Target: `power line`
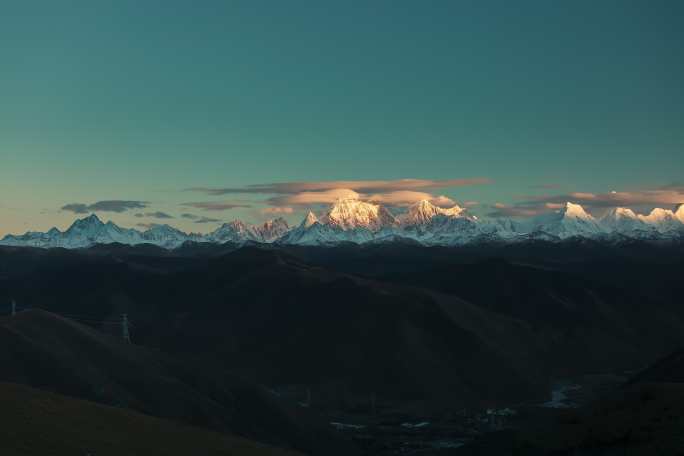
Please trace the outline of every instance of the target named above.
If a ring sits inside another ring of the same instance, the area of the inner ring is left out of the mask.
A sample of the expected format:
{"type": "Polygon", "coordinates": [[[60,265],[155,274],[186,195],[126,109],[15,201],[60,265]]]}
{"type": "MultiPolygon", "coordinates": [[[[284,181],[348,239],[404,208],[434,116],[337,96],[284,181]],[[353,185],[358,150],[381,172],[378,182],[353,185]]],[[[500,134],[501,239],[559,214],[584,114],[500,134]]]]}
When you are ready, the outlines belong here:
{"type": "Polygon", "coordinates": [[[123,340],[127,343],[131,344],[130,329],[136,327],[130,321],[127,314],[125,313],[121,315],[121,320],[98,319],[90,315],[69,314],[46,310],[46,309],[27,307],[18,308],[16,302],[13,298],[9,307],[11,317],[16,317],[17,311],[36,310],[42,310],[53,313],[62,317],[79,323],[83,323],[93,325],[110,325],[121,326],[122,336],[123,340]]]}

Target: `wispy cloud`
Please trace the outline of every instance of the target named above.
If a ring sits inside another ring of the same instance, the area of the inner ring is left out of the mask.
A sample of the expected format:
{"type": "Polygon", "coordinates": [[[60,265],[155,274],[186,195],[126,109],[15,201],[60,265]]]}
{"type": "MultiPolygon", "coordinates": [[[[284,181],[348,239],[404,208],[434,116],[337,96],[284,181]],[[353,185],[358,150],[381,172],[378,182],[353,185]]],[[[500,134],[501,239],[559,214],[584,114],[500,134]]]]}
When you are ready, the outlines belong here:
{"type": "Polygon", "coordinates": [[[439,180],[427,179],[366,180],[310,181],[300,181],[250,185],[242,187],[228,187],[224,188],[204,187],[194,187],[185,190],[203,193],[216,196],[220,195],[246,193],[259,194],[298,194],[304,192],[321,192],[338,189],[347,189],[362,193],[376,192],[380,193],[407,190],[449,188],[483,184],[487,184],[491,180],[484,178],[468,178],[466,179],[443,179],[439,180]]]}
{"type": "Polygon", "coordinates": [[[61,210],[68,211],[78,214],[82,214],[92,212],[114,212],[119,213],[134,209],[139,209],[146,208],[148,204],[147,202],[139,201],[115,200],[104,200],[106,201],[101,201],[91,204],[75,203],[67,204],[61,207],[61,210]]]}
{"type": "Polygon", "coordinates": [[[680,193],[684,193],[684,183],[680,182],[675,182],[668,184],[661,187],[660,190],[670,190],[679,191],[680,193]]]}
{"type": "Polygon", "coordinates": [[[436,196],[429,193],[412,191],[394,191],[396,192],[391,192],[369,195],[366,199],[371,202],[391,206],[408,206],[422,200],[428,200],[433,204],[439,206],[452,206],[456,204],[453,200],[443,195],[436,196]]]}
{"type": "Polygon", "coordinates": [[[558,184],[548,183],[544,184],[542,184],[534,185],[530,186],[530,188],[538,189],[551,190],[556,190],[562,188],[562,186],[558,184]]]}
{"type": "Polygon", "coordinates": [[[190,207],[210,211],[222,211],[234,209],[239,208],[250,208],[251,205],[231,203],[229,202],[190,202],[186,203],[183,203],[182,206],[190,207]]]}
{"type": "Polygon", "coordinates": [[[140,213],[135,213],[135,217],[140,218],[148,217],[152,218],[163,219],[171,219],[175,218],[175,217],[164,212],[158,211],[154,212],[140,213]]]}
{"type": "Polygon", "coordinates": [[[669,186],[665,188],[625,191],[613,191],[601,193],[585,192],[574,192],[552,195],[528,196],[525,200],[509,205],[498,203],[493,206],[489,215],[494,217],[505,216],[521,217],[537,215],[561,208],[567,202],[577,203],[589,210],[599,210],[615,207],[624,207],[647,210],[657,207],[672,208],[684,202],[684,188],[676,186],[669,186]]]}
{"type": "Polygon", "coordinates": [[[530,203],[536,202],[553,203],[562,203],[569,201],[580,203],[588,207],[599,208],[606,208],[620,206],[632,207],[633,206],[674,206],[684,202],[684,189],[678,188],[670,189],[643,190],[631,191],[613,191],[605,193],[575,192],[560,195],[544,196],[533,198],[530,203]]]}
{"type": "Polygon", "coordinates": [[[303,205],[303,206],[319,204],[330,204],[335,202],[340,199],[359,199],[361,195],[357,192],[353,190],[344,188],[332,189],[320,191],[310,191],[277,196],[268,199],[267,203],[273,206],[303,205]]]}
{"type": "MultiPolygon", "coordinates": [[[[432,194],[429,190],[450,188],[490,183],[488,178],[468,178],[466,179],[416,179],[307,181],[282,182],[234,187],[217,188],[211,187],[197,187],[186,189],[186,191],[198,192],[213,196],[232,194],[258,194],[265,195],[263,203],[275,208],[331,204],[340,199],[355,199],[393,206],[406,206],[421,200],[428,200],[439,206],[448,206],[456,203],[448,196],[432,194]]],[[[244,204],[204,202],[202,203],[189,203],[185,205],[206,210],[222,210],[249,206],[244,204]]],[[[290,213],[289,210],[265,208],[261,213],[290,213]]]]}
{"type": "Polygon", "coordinates": [[[555,204],[535,203],[526,203],[517,203],[512,205],[508,205],[503,203],[497,203],[492,206],[490,211],[486,216],[493,217],[533,217],[557,208],[555,204]]]}
{"type": "Polygon", "coordinates": [[[196,223],[201,224],[210,223],[221,222],[222,220],[214,218],[202,216],[200,216],[190,213],[183,213],[180,217],[185,219],[192,220],[196,223]]]}
{"type": "Polygon", "coordinates": [[[409,205],[422,200],[427,200],[438,206],[452,206],[456,203],[451,199],[442,195],[437,196],[426,192],[408,191],[407,190],[381,193],[365,194],[349,189],[340,188],[321,191],[303,192],[294,194],[274,196],[267,200],[268,203],[277,206],[307,206],[321,204],[331,204],[341,199],[356,199],[383,205],[400,207],[409,205]]]}
{"type": "Polygon", "coordinates": [[[195,220],[194,219],[194,223],[202,224],[211,223],[221,222],[222,220],[217,219],[208,217],[200,217],[195,220]]]}
{"type": "Polygon", "coordinates": [[[275,207],[268,207],[261,209],[261,213],[264,214],[290,214],[294,213],[294,208],[287,206],[277,206],[275,207]]]}

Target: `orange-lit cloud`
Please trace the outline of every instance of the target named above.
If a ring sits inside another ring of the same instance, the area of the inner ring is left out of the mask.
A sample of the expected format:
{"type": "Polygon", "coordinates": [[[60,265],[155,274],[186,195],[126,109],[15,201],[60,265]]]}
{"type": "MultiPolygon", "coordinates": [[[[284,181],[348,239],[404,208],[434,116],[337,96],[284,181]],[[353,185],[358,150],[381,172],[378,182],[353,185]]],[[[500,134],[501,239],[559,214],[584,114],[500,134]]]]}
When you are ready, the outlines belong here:
{"type": "Polygon", "coordinates": [[[180,204],[183,206],[210,211],[222,211],[239,208],[250,208],[250,205],[243,204],[239,204],[227,202],[191,202],[180,204]]]}
{"type": "Polygon", "coordinates": [[[361,198],[374,203],[392,206],[408,206],[422,200],[428,200],[433,204],[439,206],[452,206],[456,204],[452,199],[442,195],[436,196],[429,193],[403,190],[405,191],[399,191],[375,194],[361,198]]]}
{"type": "Polygon", "coordinates": [[[267,200],[268,203],[277,206],[289,205],[304,206],[322,204],[332,204],[341,199],[356,199],[383,205],[401,207],[410,205],[421,200],[427,200],[438,206],[452,206],[456,204],[453,200],[443,195],[434,195],[426,192],[408,191],[399,191],[368,194],[360,193],[350,189],[329,189],[331,190],[304,192],[295,194],[275,196],[267,200]]]}
{"type": "Polygon", "coordinates": [[[285,207],[281,207],[277,206],[279,207],[267,207],[262,209],[261,212],[263,214],[291,214],[294,212],[294,208],[286,206],[285,207]]]}
{"type": "MultiPolygon", "coordinates": [[[[489,183],[489,179],[481,178],[453,179],[412,179],[374,180],[300,181],[250,185],[242,187],[212,188],[208,187],[194,187],[187,190],[216,196],[230,194],[258,194],[269,195],[263,202],[274,208],[328,204],[332,204],[340,199],[357,199],[396,207],[407,206],[421,200],[427,200],[438,206],[452,206],[456,203],[447,196],[433,194],[428,190],[489,183]]],[[[197,207],[208,210],[219,203],[193,203],[192,207],[197,207]]],[[[286,210],[265,208],[261,213],[292,213],[286,210]]],[[[229,208],[243,206],[231,204],[229,208]]],[[[471,201],[471,205],[477,204],[471,201]]]]}
{"type": "Polygon", "coordinates": [[[545,210],[538,207],[528,207],[517,205],[507,205],[503,203],[495,203],[492,207],[492,211],[487,215],[491,217],[530,217],[538,215],[545,210]]]}
{"type": "Polygon", "coordinates": [[[467,178],[465,179],[443,179],[439,180],[427,179],[366,180],[311,181],[313,182],[300,181],[250,185],[243,187],[213,188],[209,187],[197,187],[186,189],[190,191],[200,192],[212,195],[221,195],[237,193],[276,194],[297,194],[305,192],[322,192],[331,190],[344,189],[352,190],[361,193],[368,193],[375,192],[380,193],[409,190],[448,188],[490,183],[490,179],[482,178],[467,178]]]}
{"type": "Polygon", "coordinates": [[[684,202],[684,189],[680,186],[669,186],[664,188],[627,191],[613,191],[601,193],[583,192],[572,192],[565,194],[527,197],[527,200],[509,205],[498,203],[492,206],[491,216],[532,216],[562,208],[566,202],[573,202],[579,204],[588,209],[600,210],[615,207],[625,207],[647,211],[656,207],[671,208],[684,202]]]}
{"type": "Polygon", "coordinates": [[[353,190],[344,188],[340,188],[321,191],[310,191],[273,197],[267,200],[268,203],[274,206],[303,205],[330,204],[335,202],[340,199],[359,199],[360,194],[353,190]]]}
{"type": "Polygon", "coordinates": [[[628,207],[633,206],[673,206],[684,202],[684,189],[675,187],[651,190],[621,191],[613,191],[602,193],[580,192],[572,192],[567,194],[536,197],[530,201],[534,201],[552,203],[563,203],[567,201],[574,201],[589,207],[602,208],[622,206],[628,207]]]}

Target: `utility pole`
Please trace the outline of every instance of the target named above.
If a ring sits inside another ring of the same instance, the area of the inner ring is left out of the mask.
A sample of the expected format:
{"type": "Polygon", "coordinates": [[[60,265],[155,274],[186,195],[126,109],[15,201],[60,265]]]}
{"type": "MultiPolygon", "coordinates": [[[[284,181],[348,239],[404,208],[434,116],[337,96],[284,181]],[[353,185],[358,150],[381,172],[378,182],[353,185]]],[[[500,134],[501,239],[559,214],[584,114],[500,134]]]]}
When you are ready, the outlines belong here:
{"type": "Polygon", "coordinates": [[[123,339],[125,342],[130,344],[131,342],[129,328],[129,322],[128,317],[126,313],[125,313],[123,314],[122,315],[122,335],[123,339]]]}
{"type": "Polygon", "coordinates": [[[13,298],[11,304],[11,315],[14,317],[16,314],[16,302],[13,298]]]}

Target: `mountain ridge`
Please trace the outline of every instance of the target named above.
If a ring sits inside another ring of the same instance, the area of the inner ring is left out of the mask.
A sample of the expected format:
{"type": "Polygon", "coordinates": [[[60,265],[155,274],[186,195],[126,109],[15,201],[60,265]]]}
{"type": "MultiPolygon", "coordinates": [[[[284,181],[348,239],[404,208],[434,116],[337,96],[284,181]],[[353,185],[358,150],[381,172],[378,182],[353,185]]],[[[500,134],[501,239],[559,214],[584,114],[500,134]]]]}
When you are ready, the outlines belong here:
{"type": "Polygon", "coordinates": [[[351,199],[341,199],[332,205],[328,211],[318,218],[311,210],[297,227],[290,227],[285,219],[279,218],[255,225],[236,220],[223,224],[208,234],[186,233],[168,225],[154,224],[144,231],[120,227],[111,221],[104,223],[94,214],[77,220],[63,232],[54,227],[46,232],[28,232],[22,235],[7,235],[0,241],[0,245],[51,248],[86,248],[96,244],[120,243],[130,245],[151,244],[168,249],[175,249],[187,242],[221,244],[229,242],[238,244],[252,242],[303,245],[333,245],[345,242],[360,244],[371,242],[391,242],[398,239],[414,241],[426,245],[459,245],[487,242],[509,243],[539,240],[556,241],[573,238],[595,239],[608,242],[629,239],[662,241],[683,239],[684,235],[684,206],[680,205],[675,210],[656,208],[646,215],[636,213],[629,208],[615,207],[597,219],[586,211],[580,204],[568,202],[556,211],[522,221],[509,218],[478,218],[458,205],[448,208],[439,207],[426,200],[415,203],[402,214],[396,215],[382,205],[351,199]]]}

